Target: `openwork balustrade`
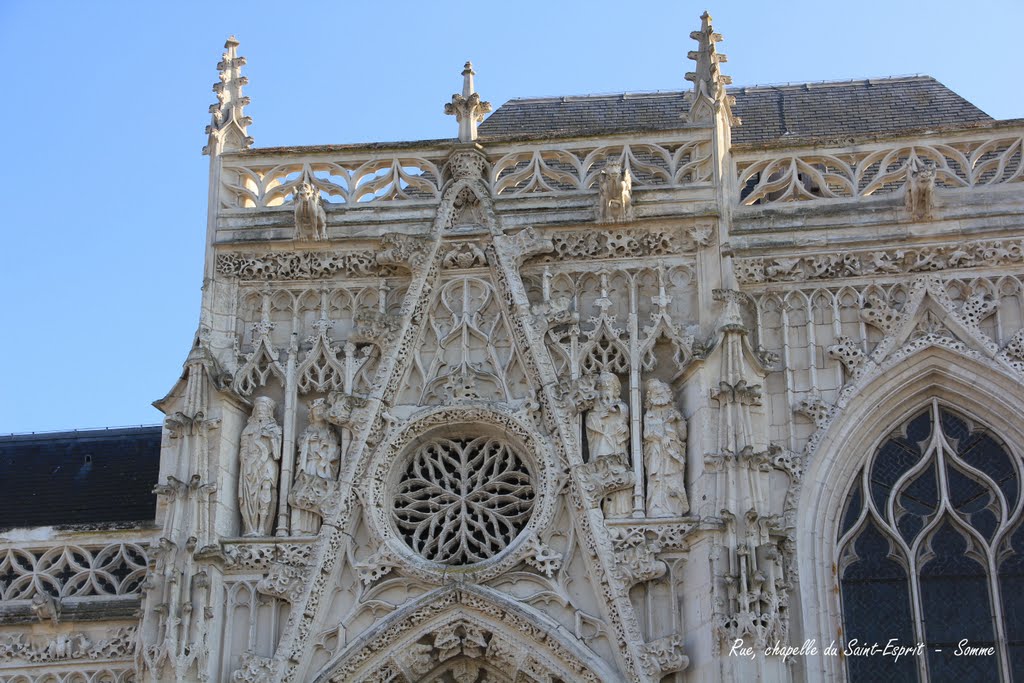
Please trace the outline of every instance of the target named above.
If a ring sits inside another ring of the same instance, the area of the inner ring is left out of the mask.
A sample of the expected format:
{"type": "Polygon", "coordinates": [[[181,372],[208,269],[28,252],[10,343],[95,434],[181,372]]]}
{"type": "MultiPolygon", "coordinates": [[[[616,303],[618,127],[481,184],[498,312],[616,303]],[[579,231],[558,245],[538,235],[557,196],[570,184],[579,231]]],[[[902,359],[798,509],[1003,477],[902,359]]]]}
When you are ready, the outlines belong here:
{"type": "Polygon", "coordinates": [[[120,596],[140,593],[147,569],[147,555],[143,546],[132,543],[114,543],[106,545],[78,545],[64,544],[35,548],[10,548],[0,552],[0,601],[29,600],[38,595],[56,598],[100,596],[120,596]]]}
{"type": "MultiPolygon", "coordinates": [[[[221,209],[263,209],[291,205],[296,192],[303,182],[311,183],[327,204],[345,206],[362,205],[372,202],[436,202],[439,198],[444,181],[442,171],[448,151],[435,149],[418,156],[414,154],[375,155],[370,159],[339,153],[338,157],[277,158],[272,152],[264,159],[250,161],[245,157],[225,158],[221,179],[221,209]]],[[[514,151],[499,151],[489,157],[490,167],[489,181],[492,194],[513,196],[540,193],[590,192],[596,189],[600,175],[611,164],[630,172],[634,187],[672,188],[711,181],[711,154],[710,141],[691,141],[665,143],[641,142],[599,146],[584,142],[551,148],[517,146],[514,151]]]]}
{"type": "Polygon", "coordinates": [[[927,169],[934,174],[934,185],[940,188],[973,188],[1021,181],[1024,177],[1022,150],[1024,139],[1019,131],[1005,131],[1005,135],[975,139],[945,140],[926,140],[914,145],[879,143],[855,150],[809,150],[766,157],[764,153],[738,153],[736,164],[739,191],[738,204],[755,205],[784,202],[863,197],[897,192],[903,188],[914,169],[927,169]]]}
{"type": "Polygon", "coordinates": [[[711,176],[711,158],[710,143],[703,140],[671,144],[637,143],[595,147],[584,144],[556,149],[527,149],[508,153],[491,159],[492,164],[490,178],[492,193],[496,195],[518,195],[542,192],[563,192],[584,191],[596,187],[601,173],[611,164],[620,164],[623,171],[629,170],[633,187],[675,187],[709,181],[711,176]]]}

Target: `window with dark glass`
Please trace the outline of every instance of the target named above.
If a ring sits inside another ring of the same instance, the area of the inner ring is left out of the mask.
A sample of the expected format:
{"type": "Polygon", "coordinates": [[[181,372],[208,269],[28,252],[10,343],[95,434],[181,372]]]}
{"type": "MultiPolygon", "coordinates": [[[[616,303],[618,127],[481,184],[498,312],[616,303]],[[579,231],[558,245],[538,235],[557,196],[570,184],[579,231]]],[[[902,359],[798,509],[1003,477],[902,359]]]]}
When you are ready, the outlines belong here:
{"type": "Polygon", "coordinates": [[[925,643],[921,655],[902,658],[853,654],[845,659],[849,681],[1024,681],[1024,527],[1021,523],[1021,464],[990,429],[935,401],[894,430],[859,473],[847,497],[838,532],[838,570],[846,649],[854,645],[925,643]]]}

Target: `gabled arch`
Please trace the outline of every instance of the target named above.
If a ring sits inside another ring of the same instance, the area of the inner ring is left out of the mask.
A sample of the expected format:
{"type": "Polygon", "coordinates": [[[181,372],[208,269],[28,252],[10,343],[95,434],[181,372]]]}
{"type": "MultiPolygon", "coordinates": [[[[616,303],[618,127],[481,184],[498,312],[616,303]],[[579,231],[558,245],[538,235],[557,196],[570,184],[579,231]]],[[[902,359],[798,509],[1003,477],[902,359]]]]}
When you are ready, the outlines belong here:
{"type": "Polygon", "coordinates": [[[426,594],[416,601],[390,615],[350,644],[311,679],[316,683],[332,683],[386,680],[405,683],[414,683],[424,676],[443,669],[445,662],[473,662],[486,668],[500,670],[513,683],[540,681],[586,682],[601,683],[621,678],[611,667],[561,626],[542,613],[497,592],[480,586],[452,584],[426,594]]]}
{"type": "MultiPolygon", "coordinates": [[[[793,520],[797,547],[797,565],[800,579],[799,618],[804,637],[839,643],[842,627],[838,590],[836,534],[846,497],[855,478],[889,432],[935,399],[988,426],[1011,444],[1024,444],[1024,419],[1012,407],[1024,405],[1024,386],[1000,365],[978,357],[973,358],[942,345],[929,345],[891,364],[844,392],[838,411],[811,439],[793,520]]],[[[846,680],[843,658],[818,656],[805,658],[806,681],[846,680]]]]}

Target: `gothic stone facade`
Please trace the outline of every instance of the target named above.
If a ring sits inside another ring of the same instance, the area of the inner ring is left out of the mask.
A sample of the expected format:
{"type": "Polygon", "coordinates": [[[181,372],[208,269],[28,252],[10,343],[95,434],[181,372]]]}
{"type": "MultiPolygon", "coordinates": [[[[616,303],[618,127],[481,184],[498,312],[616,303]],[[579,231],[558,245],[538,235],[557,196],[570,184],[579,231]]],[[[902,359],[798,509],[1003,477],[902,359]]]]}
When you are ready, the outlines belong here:
{"type": "Polygon", "coordinates": [[[108,531],[98,537],[11,541],[0,578],[7,615],[0,664],[1,681],[226,681],[523,682],[872,680],[876,658],[828,656],[822,648],[884,635],[930,644],[895,663],[909,681],[956,669],[965,680],[1009,680],[1021,660],[1015,607],[1020,591],[1024,369],[1023,123],[991,119],[929,78],[728,90],[709,16],[694,37],[692,89],[685,93],[509,102],[489,117],[466,64],[462,89],[444,109],[458,120],[459,136],[451,141],[277,149],[251,148],[237,41],[226,43],[206,151],[210,158],[209,221],[201,323],[179,381],[165,398],[156,532],[108,531]],[[90,621],[88,607],[126,598],[140,603],[139,618],[90,621]],[[960,632],[993,653],[965,659],[930,652],[960,632]],[[789,661],[765,646],[817,645],[789,661]],[[737,642],[756,654],[735,657],[737,642]]]}

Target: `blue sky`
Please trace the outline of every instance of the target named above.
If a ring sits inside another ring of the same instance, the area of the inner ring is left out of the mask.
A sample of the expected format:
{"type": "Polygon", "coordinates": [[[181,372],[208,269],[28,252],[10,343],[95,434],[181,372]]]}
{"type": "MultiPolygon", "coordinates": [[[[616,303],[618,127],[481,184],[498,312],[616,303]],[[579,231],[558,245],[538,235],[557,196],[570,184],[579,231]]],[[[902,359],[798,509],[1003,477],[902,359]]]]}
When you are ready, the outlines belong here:
{"type": "Polygon", "coordinates": [[[6,293],[0,347],[5,372],[0,384],[0,433],[158,423],[161,415],[149,404],[167,392],[179,373],[198,320],[209,160],[200,155],[218,62],[226,36],[235,33],[249,62],[252,128],[257,147],[454,137],[457,124],[441,107],[459,87],[462,63],[473,59],[480,94],[497,106],[511,97],[683,89],[698,18],[705,7],[712,12],[735,85],[874,77],[920,73],[932,75],[998,119],[1024,117],[1024,74],[1018,45],[1024,18],[1023,2],[716,2],[674,2],[330,3],[56,3],[0,0],[0,59],[5,66],[0,131],[5,156],[0,173],[8,197],[0,215],[6,248],[0,280],[6,293]]]}

